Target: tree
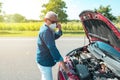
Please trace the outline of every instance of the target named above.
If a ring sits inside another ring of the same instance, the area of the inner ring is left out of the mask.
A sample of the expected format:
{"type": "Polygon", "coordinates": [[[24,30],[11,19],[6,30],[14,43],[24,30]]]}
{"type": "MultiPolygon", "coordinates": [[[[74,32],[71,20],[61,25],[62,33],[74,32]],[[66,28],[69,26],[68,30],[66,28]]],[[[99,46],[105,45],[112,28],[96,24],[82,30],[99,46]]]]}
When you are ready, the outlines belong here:
{"type": "Polygon", "coordinates": [[[25,22],[25,17],[19,14],[14,14],[12,17],[14,22],[25,22]]]}
{"type": "Polygon", "coordinates": [[[0,17],[0,22],[4,22],[4,18],[1,14],[0,17]]]}
{"type": "Polygon", "coordinates": [[[120,16],[117,16],[117,22],[120,22],[120,16]]]}
{"type": "Polygon", "coordinates": [[[48,11],[53,11],[58,14],[58,20],[61,22],[66,22],[67,21],[67,17],[66,10],[64,10],[68,7],[66,7],[66,3],[64,1],[60,0],[48,0],[50,1],[46,4],[43,4],[42,7],[45,8],[41,11],[42,15],[41,13],[41,18],[43,18],[48,11]]]}
{"type": "Polygon", "coordinates": [[[116,20],[116,17],[111,14],[110,11],[113,10],[109,7],[111,6],[109,5],[105,7],[101,5],[99,8],[100,9],[95,9],[95,11],[102,13],[104,16],[111,20],[111,21],[116,20]]]}
{"type": "Polygon", "coordinates": [[[6,20],[6,22],[25,22],[25,20],[26,20],[24,16],[21,15],[16,13],[17,14],[13,14],[7,15],[5,16],[6,20]]]}
{"type": "Polygon", "coordinates": [[[0,14],[2,10],[1,11],[2,5],[1,1],[0,4],[0,14]]]}
{"type": "MultiPolygon", "coordinates": [[[[0,18],[0,22],[3,22],[4,21],[4,17],[0,14],[0,18]]],[[[0,13],[2,12],[2,3],[0,1],[0,13]]]]}

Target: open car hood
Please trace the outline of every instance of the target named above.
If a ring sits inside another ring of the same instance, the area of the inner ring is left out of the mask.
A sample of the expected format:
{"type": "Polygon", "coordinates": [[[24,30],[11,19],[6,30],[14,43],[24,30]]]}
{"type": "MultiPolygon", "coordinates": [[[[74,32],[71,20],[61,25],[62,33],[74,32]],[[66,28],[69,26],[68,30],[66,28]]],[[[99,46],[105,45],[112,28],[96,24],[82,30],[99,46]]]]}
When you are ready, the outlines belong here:
{"type": "Polygon", "coordinates": [[[83,11],[79,16],[81,20],[84,27],[85,32],[87,36],[87,39],[88,37],[90,43],[94,41],[102,41],[107,43],[111,45],[117,50],[120,52],[120,33],[117,28],[113,25],[111,21],[110,21],[105,17],[101,14],[97,12],[89,11],[83,11]]]}

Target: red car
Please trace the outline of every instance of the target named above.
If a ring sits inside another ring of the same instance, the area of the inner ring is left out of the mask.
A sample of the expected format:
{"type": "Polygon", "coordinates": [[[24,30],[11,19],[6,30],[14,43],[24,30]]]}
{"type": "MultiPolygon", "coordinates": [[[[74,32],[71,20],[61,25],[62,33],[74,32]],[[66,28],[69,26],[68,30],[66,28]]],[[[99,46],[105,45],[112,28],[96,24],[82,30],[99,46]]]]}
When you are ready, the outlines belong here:
{"type": "Polygon", "coordinates": [[[66,55],[65,62],[68,67],[69,68],[71,72],[69,73],[65,73],[63,69],[59,66],[58,75],[58,80],[120,80],[120,33],[116,27],[112,24],[113,23],[101,14],[97,12],[89,11],[83,11],[79,16],[83,25],[86,35],[89,40],[89,44],[87,45],[73,50],[66,55]]]}

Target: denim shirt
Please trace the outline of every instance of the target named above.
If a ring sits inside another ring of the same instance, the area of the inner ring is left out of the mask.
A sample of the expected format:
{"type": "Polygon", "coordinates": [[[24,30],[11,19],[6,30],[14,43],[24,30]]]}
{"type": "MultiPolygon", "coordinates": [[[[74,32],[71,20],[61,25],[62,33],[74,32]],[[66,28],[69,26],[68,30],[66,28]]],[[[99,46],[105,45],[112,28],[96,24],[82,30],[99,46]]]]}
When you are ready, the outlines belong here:
{"type": "Polygon", "coordinates": [[[55,44],[55,40],[59,38],[62,34],[62,31],[60,30],[57,32],[53,32],[48,26],[44,24],[40,29],[37,43],[37,53],[36,51],[37,55],[36,57],[37,63],[38,63],[43,66],[49,66],[50,67],[55,65],[57,63],[55,62],[63,61],[63,59],[58,50],[55,44]]]}

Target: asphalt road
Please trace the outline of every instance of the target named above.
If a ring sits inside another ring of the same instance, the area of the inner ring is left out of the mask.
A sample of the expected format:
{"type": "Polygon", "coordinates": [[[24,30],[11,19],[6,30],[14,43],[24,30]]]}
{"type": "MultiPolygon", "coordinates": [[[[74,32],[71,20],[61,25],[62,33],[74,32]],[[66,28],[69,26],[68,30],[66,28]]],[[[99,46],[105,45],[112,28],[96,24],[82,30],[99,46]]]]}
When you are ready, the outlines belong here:
{"type": "MultiPolygon", "coordinates": [[[[40,72],[35,62],[36,50],[36,44],[37,38],[7,38],[1,37],[0,40],[0,80],[40,80],[41,77],[40,72]]],[[[63,37],[59,39],[56,42],[57,47],[59,50],[62,56],[64,57],[67,53],[76,48],[83,46],[88,43],[87,39],[82,37],[63,37]]],[[[57,80],[57,75],[58,65],[56,64],[53,68],[53,75],[54,80],[57,80]]]]}

